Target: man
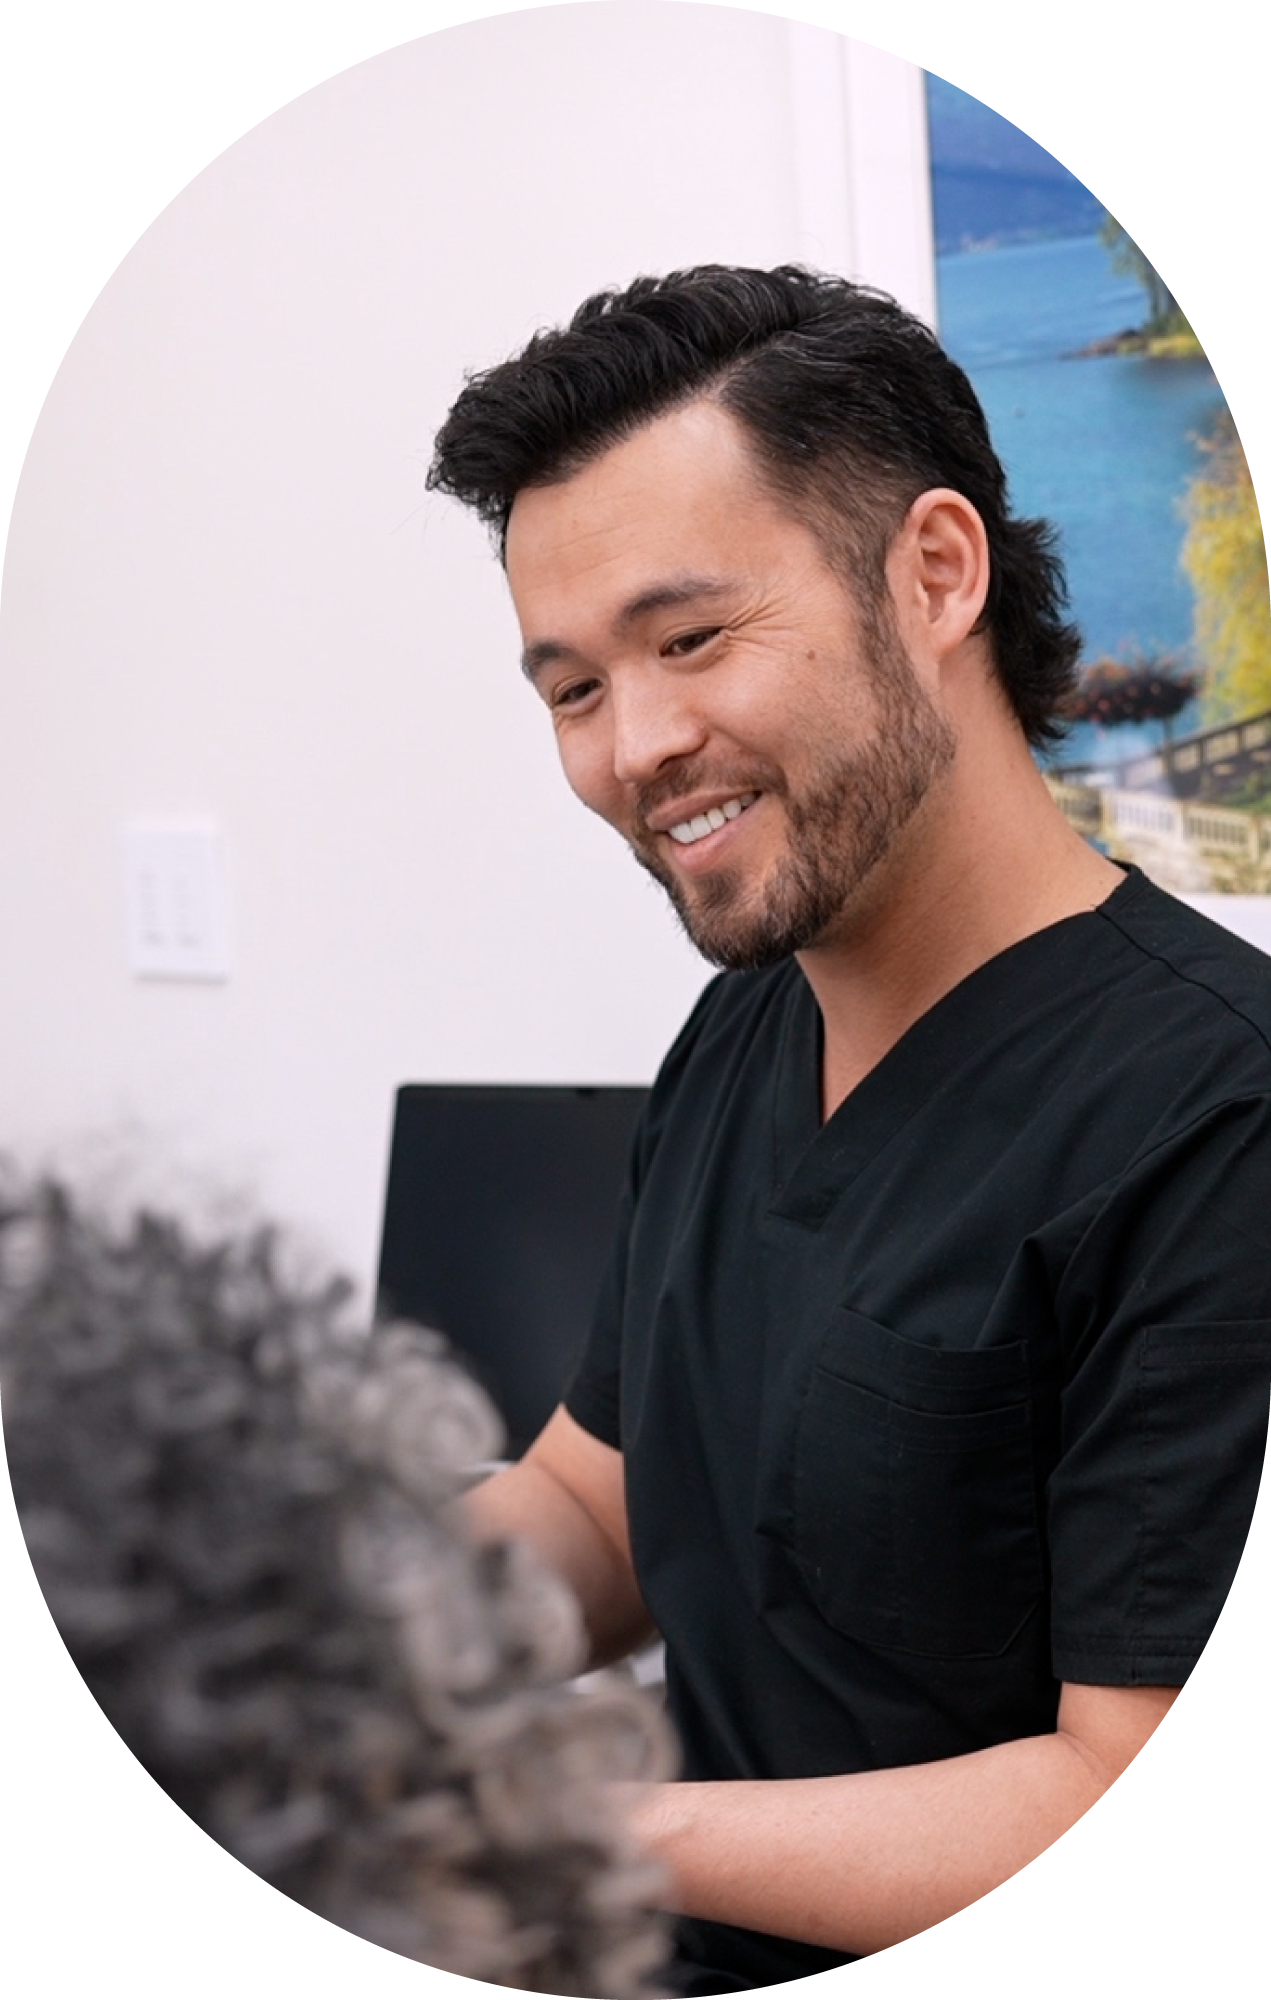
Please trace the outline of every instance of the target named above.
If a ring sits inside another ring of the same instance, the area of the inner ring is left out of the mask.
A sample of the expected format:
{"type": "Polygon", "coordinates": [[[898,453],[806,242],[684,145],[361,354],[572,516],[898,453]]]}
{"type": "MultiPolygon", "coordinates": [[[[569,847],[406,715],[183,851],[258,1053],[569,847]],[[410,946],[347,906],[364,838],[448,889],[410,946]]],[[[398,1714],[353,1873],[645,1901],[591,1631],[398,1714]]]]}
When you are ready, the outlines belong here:
{"type": "Polygon", "coordinates": [[[705,993],[654,1085],[592,1339],[566,1400],[528,1455],[473,1500],[482,1526],[528,1533],[577,1589],[599,1659],[661,1630],[685,1774],[643,1808],[644,1835],[673,1871],[687,1989],[723,1992],[792,1978],[913,1934],[997,1885],[1071,1826],[1138,1752],[1212,1629],[1248,1529],[1265,1435],[1271,1324],[1271,985],[1265,959],[1084,844],[1053,805],[1031,751],[1056,736],[1078,651],[1048,530],[1009,516],[1003,476],[971,388],[925,328],[880,294],[807,272],[705,268],[604,295],[464,390],[441,433],[431,479],[493,525],[525,640],[524,667],[550,711],[567,780],[665,886],[690,936],[725,973],[705,993]]]}

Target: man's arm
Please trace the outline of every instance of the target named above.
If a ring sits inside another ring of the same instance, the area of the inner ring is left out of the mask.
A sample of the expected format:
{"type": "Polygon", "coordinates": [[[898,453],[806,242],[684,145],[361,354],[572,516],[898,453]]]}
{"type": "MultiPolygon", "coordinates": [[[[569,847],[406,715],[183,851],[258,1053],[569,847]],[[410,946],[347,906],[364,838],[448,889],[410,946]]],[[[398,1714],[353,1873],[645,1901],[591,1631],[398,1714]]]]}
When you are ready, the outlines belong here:
{"type": "MultiPolygon", "coordinates": [[[[1010,1877],[1069,1829],[1128,1766],[1174,1700],[1175,1688],[1102,1688],[1070,1684],[1062,1690],[1056,1731],[937,1762],[826,1778],[661,1785],[646,1796],[637,1810],[638,1835],[671,1872],[674,1906],[687,1915],[740,1925],[843,1951],[867,1954],[915,1934],[961,1909],[1010,1877]]],[[[652,1629],[631,1568],[622,1455],[584,1430],[561,1408],[522,1460],[472,1490],[463,1505],[477,1536],[524,1536],[573,1588],[584,1610],[594,1665],[618,1658],[648,1637],[652,1629]]]]}
{"type": "Polygon", "coordinates": [[[652,1636],[653,1629],[635,1581],[628,1536],[624,1471],[621,1453],[584,1430],[561,1406],[521,1460],[492,1476],[466,1495],[462,1506],[471,1530],[482,1540],[511,1535],[531,1541],[542,1558],[571,1586],[581,1606],[591,1646],[590,1665],[599,1666],[624,1656],[652,1636]]]}
{"type": "Polygon", "coordinates": [[[839,1777],[663,1785],[652,1791],[637,1810],[640,1839],[672,1872],[675,1907],[687,1915],[743,1926],[846,1952],[868,1954],[907,1938],[962,1909],[1026,1865],[1075,1823],[1125,1769],[1167,1711],[1177,1690],[1157,1687],[1108,1688],[1068,1685],[1063,1688],[1056,1731],[937,1762],[839,1777]]]}

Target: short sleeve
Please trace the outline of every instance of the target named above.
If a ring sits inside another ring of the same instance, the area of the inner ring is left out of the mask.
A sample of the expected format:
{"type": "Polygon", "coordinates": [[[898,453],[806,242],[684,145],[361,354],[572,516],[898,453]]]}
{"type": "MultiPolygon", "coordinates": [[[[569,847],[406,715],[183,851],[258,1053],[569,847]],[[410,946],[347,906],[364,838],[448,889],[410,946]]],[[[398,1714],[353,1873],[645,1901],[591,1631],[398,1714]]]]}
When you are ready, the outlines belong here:
{"type": "Polygon", "coordinates": [[[1144,1156],[1106,1197],[1071,1259],[1060,1290],[1061,1327],[1066,1346],[1059,1460],[1046,1493],[1052,1576],[1052,1660],[1057,1679],[1097,1685],[1182,1684],[1209,1637],[1231,1585],[1250,1527],[1266,1445],[1271,1377],[1271,1108],[1259,1098],[1222,1106],[1144,1156]]]}
{"type": "Polygon", "coordinates": [[[566,1410],[581,1427],[605,1443],[620,1449],[621,1425],[621,1359],[625,1285],[629,1239],[635,1200],[636,1155],[640,1147],[638,1134],[619,1210],[614,1243],[607,1263],[583,1354],[563,1400],[566,1410]]]}
{"type": "Polygon", "coordinates": [[[726,976],[709,981],[662,1064],[634,1136],[625,1186],[617,1215],[613,1247],[605,1269],[587,1342],[564,1399],[564,1407],[579,1425],[605,1443],[621,1449],[621,1394],[623,1331],[631,1237],[642,1181],[659,1142],[668,1106],[685,1087],[685,1075],[702,1034],[728,982],[726,976]]]}

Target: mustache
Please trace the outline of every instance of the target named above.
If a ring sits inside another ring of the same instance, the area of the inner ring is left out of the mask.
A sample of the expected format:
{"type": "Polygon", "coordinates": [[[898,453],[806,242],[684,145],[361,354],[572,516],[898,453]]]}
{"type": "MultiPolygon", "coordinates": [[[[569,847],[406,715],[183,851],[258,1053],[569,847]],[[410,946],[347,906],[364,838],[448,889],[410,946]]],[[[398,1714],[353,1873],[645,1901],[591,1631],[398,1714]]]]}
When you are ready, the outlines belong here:
{"type": "Polygon", "coordinates": [[[638,833],[647,837],[649,818],[677,801],[705,791],[737,796],[749,792],[769,792],[784,795],[787,789],[783,775],[777,767],[763,760],[752,759],[732,764],[695,759],[676,766],[636,790],[633,805],[633,817],[638,833]]]}

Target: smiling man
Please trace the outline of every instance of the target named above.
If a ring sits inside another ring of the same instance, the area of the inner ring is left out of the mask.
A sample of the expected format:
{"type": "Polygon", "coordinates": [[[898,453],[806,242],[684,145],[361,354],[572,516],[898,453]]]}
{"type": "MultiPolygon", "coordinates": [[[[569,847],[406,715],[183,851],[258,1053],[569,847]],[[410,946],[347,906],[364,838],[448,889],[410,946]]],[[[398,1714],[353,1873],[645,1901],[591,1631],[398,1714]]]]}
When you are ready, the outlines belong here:
{"type": "Polygon", "coordinates": [[[744,436],[725,408],[696,400],[658,419],[564,484],[523,491],[507,529],[509,577],[528,630],[573,635],[533,638],[524,663],[556,719],[566,771],[579,796],[626,834],[636,856],[666,888],[690,936],[708,958],[736,970],[766,966],[814,944],[842,913],[917,810],[935,776],[953,761],[953,734],[914,672],[887,604],[853,605],[813,531],[791,519],[758,481],[744,436]],[[596,664],[612,656],[620,676],[598,677],[596,664]],[[703,710],[722,701],[732,707],[707,724],[703,710]],[[686,551],[709,567],[686,569],[686,551]]]}
{"type": "Polygon", "coordinates": [[[551,716],[567,781],[665,887],[689,935],[723,975],[708,987],[653,1086],[590,1344],[563,1404],[523,1461],[481,1488],[470,1504],[484,1527],[528,1534],[575,1586],[600,1661],[660,1631],[685,1775],[642,1802],[640,1823],[677,1885],[683,1990],[721,1993],[790,1979],[912,1935],[999,1884],[1071,1825],[1138,1753],[1207,1640],[1247,1534],[1264,1444],[1271,1351],[1271,986],[1266,959],[1087,846],[1053,805],[1032,753],[1055,736],[1078,654],[1048,529],[1014,517],[972,389],[926,328],[880,294],[814,273],[705,267],[602,296],[464,389],[442,432],[430,481],[474,507],[495,531],[524,637],[524,666],[551,716]]]}

